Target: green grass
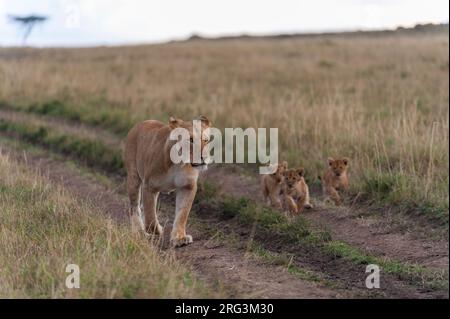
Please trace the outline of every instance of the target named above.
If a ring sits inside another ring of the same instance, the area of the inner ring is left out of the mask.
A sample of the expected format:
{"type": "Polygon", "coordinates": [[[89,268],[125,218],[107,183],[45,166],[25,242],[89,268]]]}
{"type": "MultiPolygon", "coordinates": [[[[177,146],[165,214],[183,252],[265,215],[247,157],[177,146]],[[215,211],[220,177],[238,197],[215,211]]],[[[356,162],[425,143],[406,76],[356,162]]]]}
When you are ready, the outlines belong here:
{"type": "MultiPolygon", "coordinates": [[[[445,200],[439,200],[425,199],[418,201],[413,199],[421,196],[412,196],[410,200],[405,202],[403,194],[408,191],[410,179],[407,176],[399,174],[392,174],[381,173],[377,174],[365,174],[361,191],[360,200],[371,203],[376,206],[390,205],[394,204],[396,207],[400,207],[404,211],[411,213],[418,213],[431,219],[439,222],[444,226],[448,227],[449,217],[449,203],[445,200]]],[[[448,184],[448,175],[443,183],[448,184]]]]}
{"type": "Polygon", "coordinates": [[[262,206],[251,200],[246,198],[220,197],[220,200],[215,195],[214,186],[204,181],[196,197],[195,202],[203,207],[210,208],[217,214],[219,218],[227,220],[234,218],[240,223],[247,225],[255,225],[263,232],[267,234],[275,234],[287,242],[297,242],[302,243],[306,240],[313,242],[319,242],[331,239],[329,232],[316,230],[312,231],[307,222],[302,216],[297,217],[293,219],[288,219],[283,213],[264,206],[262,206]]]}
{"type": "MultiPolygon", "coordinates": [[[[340,241],[334,241],[328,231],[311,228],[306,220],[301,216],[290,219],[280,212],[260,205],[246,198],[237,199],[228,197],[215,198],[214,186],[204,183],[203,188],[208,190],[204,193],[199,190],[196,200],[199,204],[207,207],[212,206],[209,212],[215,212],[219,218],[229,219],[234,218],[240,223],[248,225],[248,227],[257,226],[258,231],[269,236],[275,236],[286,243],[302,245],[319,249],[323,253],[338,258],[342,258],[356,265],[378,264],[386,272],[396,275],[400,278],[432,289],[445,289],[448,285],[448,274],[441,271],[432,271],[419,265],[374,256],[364,253],[359,249],[340,241]]],[[[269,254],[271,252],[264,250],[261,245],[260,253],[269,254]]]]}
{"type": "Polygon", "coordinates": [[[107,105],[99,105],[85,104],[75,107],[62,102],[58,100],[50,100],[50,101],[33,104],[19,106],[15,105],[15,106],[0,101],[0,108],[26,112],[47,116],[50,116],[67,120],[74,122],[97,126],[121,136],[125,136],[134,124],[134,123],[127,111],[123,109],[114,109],[107,105]]]}
{"type": "Polygon", "coordinates": [[[269,264],[284,266],[288,272],[300,279],[312,282],[315,282],[328,287],[333,288],[340,288],[339,283],[334,282],[325,278],[323,274],[307,269],[298,266],[293,263],[294,256],[287,255],[274,253],[264,248],[262,245],[252,241],[249,250],[251,253],[261,258],[265,261],[271,263],[269,264]]]}
{"type": "Polygon", "coordinates": [[[104,145],[101,141],[82,138],[56,131],[49,127],[35,126],[30,124],[16,123],[10,122],[0,119],[0,131],[17,136],[27,142],[41,145],[53,151],[76,158],[87,165],[99,168],[111,173],[116,173],[123,174],[123,162],[121,152],[117,149],[111,149],[104,145]]]}
{"type": "Polygon", "coordinates": [[[374,264],[380,266],[382,272],[393,274],[404,280],[415,282],[427,288],[434,289],[448,289],[448,274],[443,271],[433,271],[419,265],[396,261],[391,259],[378,257],[365,254],[360,250],[343,242],[337,241],[331,241],[324,243],[323,250],[334,257],[343,258],[355,264],[359,264],[363,265],[374,264]]]}
{"type": "Polygon", "coordinates": [[[5,298],[198,298],[222,296],[220,290],[212,291],[207,289],[183,266],[176,260],[170,251],[165,253],[157,250],[143,237],[131,232],[129,226],[110,219],[105,213],[85,202],[81,202],[65,189],[56,186],[34,171],[10,161],[6,155],[0,155],[0,208],[1,214],[0,237],[0,262],[1,266],[0,279],[0,297],[5,298]],[[67,264],[73,264],[80,266],[80,289],[68,289],[65,285],[67,264]]]}
{"type": "Polygon", "coordinates": [[[327,279],[324,274],[307,269],[296,265],[293,261],[295,256],[288,254],[276,253],[266,249],[262,244],[250,237],[247,243],[242,241],[242,238],[233,231],[225,233],[221,230],[201,220],[196,214],[194,209],[191,221],[206,235],[210,237],[208,241],[219,242],[224,242],[239,249],[245,248],[248,255],[258,258],[267,263],[277,266],[282,266],[290,273],[300,279],[321,284],[322,285],[332,288],[340,288],[340,284],[327,279]]]}

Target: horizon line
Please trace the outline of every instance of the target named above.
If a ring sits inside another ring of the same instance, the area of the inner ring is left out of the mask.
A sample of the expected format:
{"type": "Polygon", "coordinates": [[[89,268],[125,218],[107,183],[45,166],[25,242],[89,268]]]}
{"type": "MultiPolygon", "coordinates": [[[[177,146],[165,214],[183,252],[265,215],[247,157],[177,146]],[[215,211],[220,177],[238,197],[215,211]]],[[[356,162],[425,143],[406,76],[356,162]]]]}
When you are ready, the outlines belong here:
{"type": "Polygon", "coordinates": [[[93,44],[52,44],[46,45],[32,44],[23,46],[17,45],[0,45],[0,48],[30,48],[35,49],[56,48],[65,48],[69,49],[84,48],[109,47],[139,46],[158,45],[201,40],[209,41],[220,40],[244,39],[285,38],[327,36],[349,35],[357,33],[380,33],[387,32],[392,33],[398,31],[420,31],[415,28],[422,26],[429,27],[447,27],[448,32],[449,21],[437,22],[421,21],[408,26],[402,25],[396,25],[392,27],[378,28],[357,27],[336,29],[311,30],[295,31],[254,32],[232,32],[214,36],[207,35],[201,32],[192,32],[191,34],[164,40],[146,41],[137,42],[135,41],[111,43],[104,43],[100,42],[93,44]]]}

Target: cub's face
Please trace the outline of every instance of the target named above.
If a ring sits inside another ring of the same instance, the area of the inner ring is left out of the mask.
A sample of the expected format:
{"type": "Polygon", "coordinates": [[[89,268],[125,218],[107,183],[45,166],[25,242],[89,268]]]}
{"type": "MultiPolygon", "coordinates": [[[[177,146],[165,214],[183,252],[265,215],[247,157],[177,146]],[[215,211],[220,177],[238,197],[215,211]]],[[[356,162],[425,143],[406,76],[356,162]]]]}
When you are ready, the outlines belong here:
{"type": "Polygon", "coordinates": [[[349,160],[347,158],[343,158],[339,159],[328,158],[328,163],[329,167],[336,177],[340,177],[347,169],[349,160]]]}
{"type": "Polygon", "coordinates": [[[284,181],[288,188],[293,188],[304,176],[304,169],[302,168],[297,168],[299,169],[294,169],[286,170],[283,175],[284,175],[284,181]]]}
{"type": "Polygon", "coordinates": [[[274,173],[270,174],[276,181],[281,182],[283,178],[283,173],[286,171],[287,167],[287,162],[285,161],[281,162],[283,163],[276,164],[276,170],[274,173]]]}

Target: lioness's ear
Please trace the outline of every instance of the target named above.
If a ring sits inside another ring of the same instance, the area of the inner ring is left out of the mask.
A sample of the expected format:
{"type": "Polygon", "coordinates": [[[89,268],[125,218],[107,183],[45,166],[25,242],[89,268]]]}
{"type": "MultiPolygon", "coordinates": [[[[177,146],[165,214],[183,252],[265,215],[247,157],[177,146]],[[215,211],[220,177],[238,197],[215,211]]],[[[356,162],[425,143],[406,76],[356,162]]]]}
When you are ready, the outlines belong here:
{"type": "Polygon", "coordinates": [[[332,157],[329,157],[327,161],[329,163],[327,164],[331,166],[333,164],[334,160],[332,157]]]}
{"type": "Polygon", "coordinates": [[[203,123],[202,124],[208,127],[211,127],[212,123],[211,122],[206,116],[202,115],[201,115],[196,119],[199,120],[203,123]]]}
{"type": "Polygon", "coordinates": [[[183,120],[177,119],[171,116],[169,119],[169,126],[171,129],[175,129],[175,128],[179,127],[182,121],[183,120]]]}
{"type": "Polygon", "coordinates": [[[303,177],[305,172],[304,168],[299,168],[298,170],[297,168],[297,172],[299,176],[303,177]]]}
{"type": "Polygon", "coordinates": [[[343,160],[344,164],[347,166],[349,162],[349,159],[346,157],[344,157],[343,160]]]}

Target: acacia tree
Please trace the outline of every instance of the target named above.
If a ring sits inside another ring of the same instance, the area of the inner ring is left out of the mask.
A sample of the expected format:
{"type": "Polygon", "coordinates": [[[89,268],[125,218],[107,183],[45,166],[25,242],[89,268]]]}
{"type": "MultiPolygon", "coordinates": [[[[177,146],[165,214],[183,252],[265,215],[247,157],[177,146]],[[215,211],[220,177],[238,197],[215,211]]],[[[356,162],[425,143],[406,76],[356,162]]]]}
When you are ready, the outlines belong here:
{"type": "Polygon", "coordinates": [[[18,24],[19,26],[23,31],[22,44],[24,45],[32,30],[37,24],[43,23],[48,20],[48,17],[44,16],[35,15],[23,16],[19,16],[9,15],[9,19],[14,23],[18,24]]]}

